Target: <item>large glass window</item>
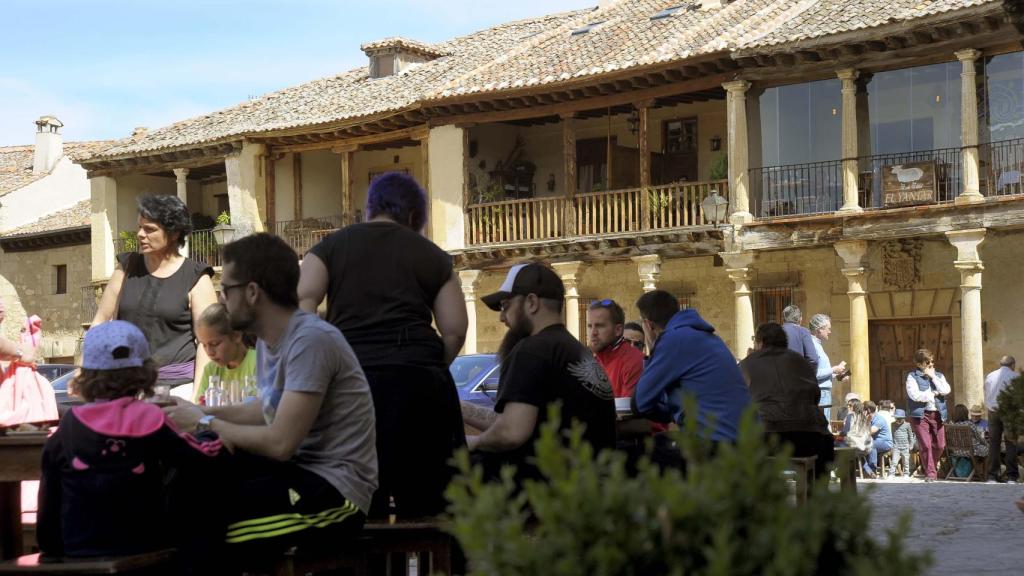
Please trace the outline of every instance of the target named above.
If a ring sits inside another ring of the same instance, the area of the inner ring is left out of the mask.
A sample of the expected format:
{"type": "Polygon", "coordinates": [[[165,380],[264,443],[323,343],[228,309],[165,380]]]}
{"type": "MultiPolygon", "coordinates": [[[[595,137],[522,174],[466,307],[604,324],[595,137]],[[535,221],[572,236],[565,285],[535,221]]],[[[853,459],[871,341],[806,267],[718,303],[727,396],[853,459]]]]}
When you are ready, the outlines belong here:
{"type": "Polygon", "coordinates": [[[808,83],[768,88],[760,97],[762,166],[774,166],[841,159],[841,81],[836,79],[808,83]]]}
{"type": "Polygon", "coordinates": [[[959,61],[877,73],[872,76],[867,85],[870,123],[871,155],[888,154],[960,147],[961,143],[961,94],[960,79],[961,65],[959,61]]]}
{"type": "Polygon", "coordinates": [[[979,115],[983,120],[979,122],[981,130],[980,142],[994,142],[1024,137],[1024,52],[1014,52],[989,58],[984,61],[985,83],[983,105],[979,107],[979,115]]]}

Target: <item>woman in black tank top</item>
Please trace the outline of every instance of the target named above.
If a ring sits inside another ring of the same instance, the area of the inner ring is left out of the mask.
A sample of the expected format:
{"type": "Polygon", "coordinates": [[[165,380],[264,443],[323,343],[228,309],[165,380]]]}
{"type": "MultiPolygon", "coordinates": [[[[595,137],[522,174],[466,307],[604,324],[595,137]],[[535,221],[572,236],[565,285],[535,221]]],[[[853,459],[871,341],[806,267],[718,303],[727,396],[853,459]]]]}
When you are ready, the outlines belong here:
{"type": "MultiPolygon", "coordinates": [[[[129,321],[139,327],[149,342],[152,357],[159,367],[159,384],[175,387],[194,382],[208,361],[204,351],[196,345],[194,322],[207,306],[217,301],[212,281],[213,270],[210,266],[183,256],[179,252],[192,228],[187,207],[178,197],[167,195],[143,195],[138,198],[138,253],[121,253],[117,257],[117,267],[111,277],[94,318],[93,325],[114,319],[129,321]]],[[[176,395],[192,399],[191,391],[179,390],[176,395]]]]}

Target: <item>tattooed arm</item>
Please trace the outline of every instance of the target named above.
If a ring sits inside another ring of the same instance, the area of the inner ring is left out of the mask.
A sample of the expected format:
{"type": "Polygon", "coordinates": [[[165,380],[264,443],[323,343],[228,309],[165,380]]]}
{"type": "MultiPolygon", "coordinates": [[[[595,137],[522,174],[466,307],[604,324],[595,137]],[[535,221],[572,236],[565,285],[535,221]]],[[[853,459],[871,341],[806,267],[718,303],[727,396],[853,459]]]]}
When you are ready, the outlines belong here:
{"type": "Polygon", "coordinates": [[[479,430],[484,431],[488,429],[497,419],[497,413],[490,409],[465,401],[461,401],[461,409],[464,423],[479,430]]]}

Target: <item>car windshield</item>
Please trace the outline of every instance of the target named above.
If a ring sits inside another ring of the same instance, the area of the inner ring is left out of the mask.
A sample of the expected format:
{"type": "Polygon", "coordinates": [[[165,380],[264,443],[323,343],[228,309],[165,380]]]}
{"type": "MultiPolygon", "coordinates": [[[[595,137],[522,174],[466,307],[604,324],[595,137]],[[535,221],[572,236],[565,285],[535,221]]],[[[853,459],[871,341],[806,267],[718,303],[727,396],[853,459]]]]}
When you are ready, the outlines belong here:
{"type": "Polygon", "coordinates": [[[456,358],[450,366],[450,371],[457,387],[460,388],[473,384],[482,376],[495,366],[497,360],[492,356],[487,355],[483,356],[461,356],[456,358]]]}

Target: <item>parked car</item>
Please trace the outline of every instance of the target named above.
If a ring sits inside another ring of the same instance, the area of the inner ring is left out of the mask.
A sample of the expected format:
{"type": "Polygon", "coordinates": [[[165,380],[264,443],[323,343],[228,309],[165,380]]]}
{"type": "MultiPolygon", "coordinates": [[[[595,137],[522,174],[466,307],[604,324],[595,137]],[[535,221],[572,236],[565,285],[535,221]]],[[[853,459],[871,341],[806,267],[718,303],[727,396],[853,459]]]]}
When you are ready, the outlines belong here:
{"type": "Polygon", "coordinates": [[[69,373],[73,373],[77,367],[71,364],[37,364],[36,369],[37,373],[41,375],[51,382],[69,373]]]}
{"type": "Polygon", "coordinates": [[[51,381],[51,385],[54,390],[59,415],[63,416],[65,412],[73,406],[84,403],[80,397],[70,395],[68,391],[68,385],[77,373],[73,370],[51,381]]]}
{"type": "Polygon", "coordinates": [[[495,354],[472,354],[457,357],[450,366],[450,370],[455,381],[460,400],[491,408],[495,405],[495,398],[497,393],[500,367],[495,354]]]}

